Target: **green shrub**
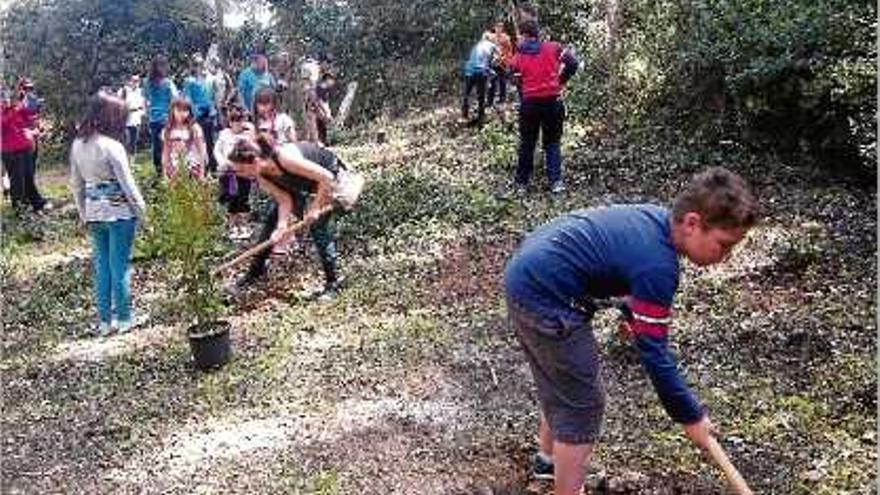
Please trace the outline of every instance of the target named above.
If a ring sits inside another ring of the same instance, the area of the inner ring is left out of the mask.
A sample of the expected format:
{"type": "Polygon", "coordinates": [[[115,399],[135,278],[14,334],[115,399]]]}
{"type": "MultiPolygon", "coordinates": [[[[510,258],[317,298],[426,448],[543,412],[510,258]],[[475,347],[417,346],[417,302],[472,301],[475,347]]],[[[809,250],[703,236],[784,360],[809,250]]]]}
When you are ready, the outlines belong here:
{"type": "Polygon", "coordinates": [[[168,269],[167,274],[177,295],[173,301],[186,317],[190,318],[197,324],[211,321],[222,308],[217,282],[211,272],[220,254],[223,224],[223,214],[214,197],[214,189],[210,183],[195,179],[183,173],[165,185],[157,186],[156,201],[150,211],[151,215],[145,233],[142,249],[164,259],[168,269]]]}

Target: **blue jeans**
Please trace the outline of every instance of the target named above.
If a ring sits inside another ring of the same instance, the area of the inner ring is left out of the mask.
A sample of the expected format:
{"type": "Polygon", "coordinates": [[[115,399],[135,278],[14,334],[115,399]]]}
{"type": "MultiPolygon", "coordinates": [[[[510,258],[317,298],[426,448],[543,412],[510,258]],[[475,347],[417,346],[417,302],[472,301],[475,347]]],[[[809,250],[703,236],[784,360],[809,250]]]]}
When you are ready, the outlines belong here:
{"type": "Polygon", "coordinates": [[[152,158],[155,169],[158,177],[162,177],[162,146],[161,135],[165,124],[164,120],[159,122],[150,122],[149,126],[151,142],[152,158]]]}
{"type": "Polygon", "coordinates": [[[130,276],[130,258],[136,227],[136,219],[127,219],[108,222],[92,222],[88,224],[92,239],[94,277],[99,317],[101,322],[110,323],[112,318],[111,309],[111,300],[115,305],[115,314],[117,322],[131,322],[131,306],[129,286],[130,276]]]}

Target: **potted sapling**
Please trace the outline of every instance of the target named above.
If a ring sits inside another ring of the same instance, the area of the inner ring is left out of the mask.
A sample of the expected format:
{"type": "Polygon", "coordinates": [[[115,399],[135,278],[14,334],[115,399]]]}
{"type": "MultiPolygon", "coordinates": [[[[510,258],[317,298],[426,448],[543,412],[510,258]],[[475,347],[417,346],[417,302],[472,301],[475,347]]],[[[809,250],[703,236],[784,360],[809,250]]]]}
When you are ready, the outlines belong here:
{"type": "Polygon", "coordinates": [[[231,323],[221,318],[223,306],[217,281],[210,268],[220,252],[223,226],[223,215],[213,196],[213,189],[208,183],[187,174],[185,166],[180,166],[177,176],[169,180],[164,195],[159,228],[162,238],[163,254],[166,259],[175,295],[174,303],[184,317],[195,368],[208,369],[220,367],[228,361],[231,355],[230,340],[231,323]]]}

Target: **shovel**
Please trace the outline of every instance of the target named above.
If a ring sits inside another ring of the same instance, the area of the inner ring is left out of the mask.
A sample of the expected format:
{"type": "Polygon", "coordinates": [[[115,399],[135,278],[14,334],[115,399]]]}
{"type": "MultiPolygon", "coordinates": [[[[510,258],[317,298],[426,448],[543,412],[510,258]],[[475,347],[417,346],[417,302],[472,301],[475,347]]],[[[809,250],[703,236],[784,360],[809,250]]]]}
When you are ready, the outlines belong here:
{"type": "Polygon", "coordinates": [[[709,436],[709,440],[706,448],[710,456],[713,460],[721,469],[724,472],[725,476],[737,495],[753,495],[753,491],[749,487],[743,477],[729,459],[721,445],[717,441],[714,436],[709,436]]]}

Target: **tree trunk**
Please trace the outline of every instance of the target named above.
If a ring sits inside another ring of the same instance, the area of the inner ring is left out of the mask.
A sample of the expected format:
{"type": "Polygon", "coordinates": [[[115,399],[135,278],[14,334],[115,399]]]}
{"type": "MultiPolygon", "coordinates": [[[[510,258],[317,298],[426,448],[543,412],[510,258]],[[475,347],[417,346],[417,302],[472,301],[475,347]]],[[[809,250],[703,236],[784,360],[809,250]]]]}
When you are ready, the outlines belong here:
{"type": "Polygon", "coordinates": [[[302,79],[300,73],[300,67],[305,55],[303,47],[297,34],[302,32],[302,26],[301,21],[304,15],[305,7],[303,0],[290,0],[281,2],[273,2],[279,22],[280,32],[291,33],[283,41],[285,50],[288,54],[287,65],[284,69],[288,76],[287,99],[290,103],[289,113],[297,121],[298,129],[303,130],[306,121],[304,101],[302,91],[302,79]]]}
{"type": "Polygon", "coordinates": [[[619,127],[619,105],[622,100],[621,96],[622,86],[620,78],[621,38],[622,13],[620,0],[605,0],[605,19],[607,32],[606,41],[606,58],[608,66],[608,92],[609,96],[607,122],[608,130],[613,131],[619,127]]]}

